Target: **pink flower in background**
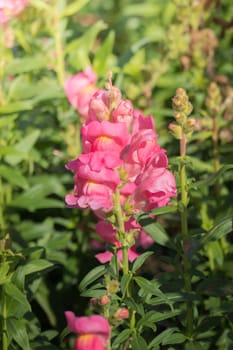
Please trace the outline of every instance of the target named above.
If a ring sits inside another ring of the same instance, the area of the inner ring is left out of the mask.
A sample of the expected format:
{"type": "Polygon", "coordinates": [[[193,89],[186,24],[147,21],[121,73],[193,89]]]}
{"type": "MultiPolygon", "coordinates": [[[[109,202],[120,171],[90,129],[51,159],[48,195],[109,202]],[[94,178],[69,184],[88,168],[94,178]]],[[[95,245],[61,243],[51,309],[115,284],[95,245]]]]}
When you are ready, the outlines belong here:
{"type": "MultiPolygon", "coordinates": [[[[153,239],[144,232],[140,224],[136,222],[136,221],[132,216],[125,224],[125,228],[126,234],[130,233],[134,234],[135,241],[135,245],[130,248],[128,253],[130,262],[134,261],[140,254],[136,252],[135,248],[140,246],[146,249],[154,243],[153,239]]],[[[116,238],[117,231],[116,230],[111,223],[105,220],[100,220],[96,225],[96,232],[106,243],[111,243],[120,249],[117,252],[119,262],[122,261],[122,251],[120,242],[116,238]]],[[[114,254],[108,251],[100,253],[94,256],[102,263],[110,262],[114,254]]]]}
{"type": "Polygon", "coordinates": [[[125,123],[118,123],[114,124],[110,122],[106,121],[101,122],[95,121],[91,121],[90,123],[84,124],[81,130],[83,147],[83,152],[85,153],[97,151],[105,151],[112,152],[120,157],[120,153],[127,144],[129,139],[129,135],[127,132],[127,128],[125,123]]]}
{"type": "Polygon", "coordinates": [[[9,20],[17,15],[24,10],[25,6],[29,5],[28,4],[28,0],[0,0],[0,23],[5,23],[9,21],[9,20]]]}
{"type": "Polygon", "coordinates": [[[106,242],[112,243],[116,245],[120,244],[119,243],[116,238],[116,230],[115,230],[110,222],[104,220],[100,220],[96,225],[96,231],[99,236],[106,242]]]}
{"type": "Polygon", "coordinates": [[[76,317],[74,313],[70,311],[66,311],[65,314],[68,326],[71,331],[78,334],[78,336],[75,342],[75,350],[106,350],[106,345],[108,340],[110,336],[110,326],[107,320],[103,317],[99,315],[95,315],[84,317],[86,316],[80,317],[76,317]]]}
{"type": "Polygon", "coordinates": [[[84,72],[81,72],[67,79],[64,85],[64,89],[66,94],[69,101],[77,110],[80,114],[83,119],[86,120],[88,116],[89,104],[91,98],[97,89],[96,84],[95,86],[97,80],[97,76],[89,65],[84,72]]]}
{"type": "Polygon", "coordinates": [[[112,195],[120,181],[119,174],[114,169],[121,165],[121,160],[112,153],[98,151],[80,155],[78,159],[67,164],[66,167],[74,172],[74,178],[75,182],[74,193],[66,196],[66,202],[68,206],[75,207],[85,208],[89,207],[93,210],[103,209],[107,211],[112,210],[112,195]]]}
{"type": "MultiPolygon", "coordinates": [[[[103,264],[111,261],[113,255],[114,254],[109,251],[104,251],[106,252],[96,254],[95,256],[99,262],[100,262],[103,264]]],[[[140,256],[141,255],[137,253],[134,248],[129,248],[128,251],[128,258],[130,262],[133,262],[136,258],[140,256]]],[[[122,262],[123,258],[123,254],[121,248],[117,253],[118,261],[122,262]]]]}

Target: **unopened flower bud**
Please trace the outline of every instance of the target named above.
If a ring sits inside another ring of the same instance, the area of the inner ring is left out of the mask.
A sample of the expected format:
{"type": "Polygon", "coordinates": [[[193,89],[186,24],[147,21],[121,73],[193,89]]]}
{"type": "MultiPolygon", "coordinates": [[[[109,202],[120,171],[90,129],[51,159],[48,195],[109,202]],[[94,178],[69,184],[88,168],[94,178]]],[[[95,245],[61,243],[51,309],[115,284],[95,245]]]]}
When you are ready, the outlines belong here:
{"type": "Polygon", "coordinates": [[[183,125],[187,118],[186,117],[184,113],[179,112],[175,112],[174,115],[174,116],[176,120],[179,125],[183,125]]]}
{"type": "Polygon", "coordinates": [[[186,96],[187,95],[185,90],[182,88],[177,88],[176,93],[176,95],[182,96],[186,96]]]}
{"type": "Polygon", "coordinates": [[[185,124],[183,128],[184,132],[185,133],[187,137],[191,137],[192,134],[194,130],[196,124],[196,120],[193,118],[189,118],[185,124]]]}
{"type": "Polygon", "coordinates": [[[173,97],[172,102],[172,106],[175,112],[175,113],[180,112],[187,116],[191,113],[192,109],[192,105],[189,101],[188,95],[187,95],[186,91],[182,88],[178,88],[176,91],[176,95],[173,97]]]}
{"type": "Polygon", "coordinates": [[[218,86],[215,82],[211,82],[208,89],[208,95],[205,102],[206,102],[206,105],[210,111],[213,116],[214,116],[220,112],[221,108],[222,98],[220,90],[218,86]]]}
{"type": "Polygon", "coordinates": [[[130,318],[129,317],[129,310],[126,308],[120,308],[116,311],[115,316],[115,318],[119,320],[124,319],[130,318]]]}
{"type": "Polygon", "coordinates": [[[110,300],[109,300],[108,296],[104,295],[106,296],[102,296],[99,301],[99,304],[102,306],[109,304],[110,300]]]}
{"type": "Polygon", "coordinates": [[[177,139],[181,139],[182,131],[182,127],[179,125],[172,123],[171,122],[168,127],[173,136],[177,139]]]}

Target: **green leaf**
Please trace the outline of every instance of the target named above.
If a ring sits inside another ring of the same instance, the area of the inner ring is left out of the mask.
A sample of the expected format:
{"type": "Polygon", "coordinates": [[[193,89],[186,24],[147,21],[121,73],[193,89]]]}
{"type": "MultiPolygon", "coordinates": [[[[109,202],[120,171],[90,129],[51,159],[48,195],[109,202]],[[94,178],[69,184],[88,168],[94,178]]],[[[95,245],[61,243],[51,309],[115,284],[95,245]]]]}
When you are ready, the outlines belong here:
{"type": "Polygon", "coordinates": [[[143,289],[146,293],[149,293],[153,295],[157,295],[158,291],[161,293],[160,289],[159,288],[160,284],[155,280],[150,281],[145,278],[141,276],[137,276],[135,277],[134,278],[135,282],[137,283],[139,287],[143,289]]]}
{"type": "Polygon", "coordinates": [[[127,340],[130,336],[132,331],[131,329],[124,329],[114,340],[112,345],[113,347],[115,346],[119,346],[119,344],[121,344],[127,340]]]}
{"type": "Polygon", "coordinates": [[[8,332],[13,338],[18,345],[24,350],[31,350],[31,348],[29,342],[28,332],[27,332],[24,320],[19,320],[11,318],[10,317],[7,321],[7,326],[8,332]]]}
{"type": "Polygon", "coordinates": [[[98,278],[102,276],[106,273],[106,269],[104,265],[101,265],[96,267],[89,272],[88,273],[83,279],[80,283],[79,285],[79,289],[82,291],[90,284],[97,280],[98,278]]]}
{"type": "Polygon", "coordinates": [[[95,54],[95,56],[93,64],[94,71],[100,76],[105,75],[108,69],[107,64],[111,55],[113,48],[115,37],[115,33],[112,31],[110,31],[107,37],[104,41],[100,46],[98,50],[95,54]]]}
{"type": "Polygon", "coordinates": [[[163,339],[162,344],[165,345],[180,344],[185,342],[186,338],[182,333],[173,333],[175,334],[171,334],[167,339],[163,339]]]}
{"type": "Polygon", "coordinates": [[[13,185],[26,189],[30,186],[29,185],[26,179],[21,173],[19,170],[14,168],[14,169],[4,165],[0,165],[0,175],[10,183],[13,185]]]}
{"type": "Polygon", "coordinates": [[[146,252],[144,253],[137,258],[134,262],[132,268],[132,272],[136,272],[143,264],[147,258],[153,254],[153,252],[146,252]]]}
{"type": "Polygon", "coordinates": [[[0,128],[3,128],[12,124],[13,124],[13,122],[18,116],[16,113],[15,115],[1,116],[0,121],[0,128]]]}
{"type": "Polygon", "coordinates": [[[215,224],[213,228],[202,238],[201,242],[204,246],[208,242],[217,240],[231,232],[232,232],[233,228],[233,216],[231,215],[230,215],[223,218],[215,224]]]}
{"type": "Polygon", "coordinates": [[[46,315],[50,323],[54,328],[56,324],[56,316],[53,309],[51,305],[50,296],[50,291],[48,287],[46,286],[45,282],[41,279],[37,279],[38,287],[35,294],[35,298],[37,302],[40,306],[46,315]]]}
{"type": "Polygon", "coordinates": [[[162,225],[156,222],[150,218],[149,217],[143,218],[145,217],[141,218],[139,216],[139,220],[138,221],[145,231],[147,233],[154,239],[155,243],[156,243],[162,246],[166,246],[170,248],[173,248],[172,242],[171,241],[165,230],[162,225]]]}
{"type": "Polygon", "coordinates": [[[66,51],[69,55],[69,59],[72,66],[77,70],[85,69],[87,65],[90,65],[90,60],[89,56],[97,36],[99,32],[107,28],[107,25],[101,20],[92,25],[88,30],[86,30],[84,35],[78,39],[77,40],[73,40],[71,43],[66,46],[66,51]]]}
{"type": "Polygon", "coordinates": [[[163,206],[165,207],[161,207],[153,209],[150,213],[151,214],[156,215],[156,216],[170,213],[175,212],[177,212],[178,211],[177,206],[163,206]]]}
{"type": "Polygon", "coordinates": [[[170,328],[163,331],[149,344],[148,349],[154,348],[155,347],[161,344],[163,345],[170,344],[174,344],[183,343],[185,340],[186,339],[184,335],[180,333],[174,333],[179,329],[177,328],[170,328]]]}
{"type": "Polygon", "coordinates": [[[166,319],[171,318],[180,314],[181,312],[181,310],[170,311],[166,312],[158,312],[154,310],[146,313],[145,316],[140,319],[137,324],[137,327],[146,326],[147,326],[148,323],[152,323],[156,324],[158,322],[162,321],[166,319]]]}
{"type": "Polygon", "coordinates": [[[125,296],[127,290],[130,282],[132,278],[132,276],[128,274],[127,275],[123,275],[121,281],[121,287],[122,295],[125,296]]]}
{"type": "Polygon", "coordinates": [[[2,106],[0,106],[0,114],[9,114],[17,112],[29,110],[33,109],[34,104],[32,100],[29,100],[25,101],[15,102],[8,105],[2,106]]]}
{"type": "Polygon", "coordinates": [[[39,54],[40,55],[30,56],[25,56],[22,58],[16,58],[10,62],[10,63],[7,67],[7,74],[12,75],[21,74],[27,72],[33,71],[37,71],[47,66],[48,63],[45,55],[39,54]]]}
{"type": "Polygon", "coordinates": [[[52,11],[52,9],[50,5],[43,0],[29,0],[30,4],[36,8],[40,9],[39,10],[43,9],[42,10],[44,9],[50,11],[52,11]]]}
{"type": "Polygon", "coordinates": [[[150,304],[155,306],[156,305],[169,304],[177,302],[197,301],[199,301],[201,300],[200,296],[197,296],[197,294],[191,293],[180,293],[176,292],[178,293],[166,293],[164,298],[164,295],[155,297],[156,298],[150,298],[149,302],[150,304]]]}
{"type": "Polygon", "coordinates": [[[141,335],[137,334],[135,335],[134,335],[131,343],[132,349],[137,350],[146,350],[148,349],[147,344],[143,337],[141,335]]]}
{"type": "Polygon", "coordinates": [[[64,208],[64,204],[63,201],[57,199],[49,198],[45,197],[49,194],[53,194],[51,193],[51,189],[47,188],[46,188],[45,184],[41,183],[37,183],[37,184],[33,186],[21,194],[20,194],[14,198],[10,204],[13,207],[24,208],[32,212],[37,209],[50,208],[64,208]]]}
{"type": "Polygon", "coordinates": [[[1,262],[0,269],[0,285],[10,282],[11,278],[11,274],[9,274],[10,267],[9,262],[1,262]]]}
{"type": "Polygon", "coordinates": [[[20,152],[20,156],[8,155],[5,158],[8,163],[12,165],[16,165],[22,160],[27,158],[31,149],[32,149],[34,145],[38,139],[40,134],[40,132],[39,130],[35,130],[25,137],[14,146],[17,151],[20,152]]]}
{"type": "Polygon", "coordinates": [[[81,296],[84,297],[94,298],[98,298],[102,296],[106,295],[106,290],[104,289],[89,289],[81,293],[81,296]]]}
{"type": "Polygon", "coordinates": [[[71,3],[71,4],[66,6],[65,10],[60,14],[60,17],[64,17],[73,15],[80,11],[90,0],[77,0],[71,3]]]}
{"type": "Polygon", "coordinates": [[[223,165],[218,171],[207,178],[203,180],[199,181],[195,184],[197,187],[202,186],[210,186],[214,184],[224,173],[230,170],[233,170],[233,164],[225,164],[227,165],[223,165]]]}
{"type": "Polygon", "coordinates": [[[26,100],[31,99],[33,102],[33,104],[37,104],[40,102],[48,100],[60,98],[64,98],[64,92],[62,88],[57,84],[57,80],[54,78],[43,77],[43,78],[37,81],[32,80],[29,75],[23,74],[14,79],[13,83],[11,85],[8,95],[8,99],[16,101],[22,100],[26,100]]]}
{"type": "Polygon", "coordinates": [[[15,285],[12,283],[6,283],[4,286],[4,290],[7,295],[11,298],[15,300],[20,306],[24,308],[25,312],[26,314],[26,312],[31,310],[31,307],[26,297],[22,291],[15,285]]]}
{"type": "Polygon", "coordinates": [[[30,261],[28,263],[24,265],[23,270],[25,275],[29,275],[34,273],[36,272],[40,272],[44,270],[50,269],[55,266],[54,265],[54,264],[44,259],[38,259],[30,261]]]}

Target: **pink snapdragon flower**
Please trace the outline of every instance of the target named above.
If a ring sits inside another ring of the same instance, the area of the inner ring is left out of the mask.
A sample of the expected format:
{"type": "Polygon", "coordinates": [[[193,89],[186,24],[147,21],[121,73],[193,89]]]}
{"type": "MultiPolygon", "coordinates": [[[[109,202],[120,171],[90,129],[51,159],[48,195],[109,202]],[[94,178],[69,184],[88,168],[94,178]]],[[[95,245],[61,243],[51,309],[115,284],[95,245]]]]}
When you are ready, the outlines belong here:
{"type": "Polygon", "coordinates": [[[114,110],[111,116],[111,121],[115,123],[124,122],[130,129],[133,119],[133,106],[130,100],[121,100],[117,106],[114,110]]]}
{"type": "Polygon", "coordinates": [[[11,19],[16,16],[24,10],[25,6],[29,5],[28,4],[28,0],[0,0],[0,23],[6,23],[11,19]]]}
{"type": "Polygon", "coordinates": [[[128,129],[130,130],[132,125],[133,119],[133,106],[130,100],[123,100],[121,94],[120,90],[116,87],[109,84],[109,90],[98,90],[92,97],[90,101],[89,108],[89,117],[88,121],[92,121],[95,120],[100,122],[105,120],[113,123],[117,123],[121,122],[126,124],[128,129]]]}
{"type": "Polygon", "coordinates": [[[170,171],[165,168],[161,167],[154,167],[152,163],[137,179],[137,188],[131,196],[132,204],[134,208],[137,212],[146,212],[158,207],[167,206],[171,198],[176,196],[176,184],[175,179],[173,175],[170,171]]]}
{"type": "Polygon", "coordinates": [[[90,123],[84,124],[81,130],[82,139],[83,147],[83,152],[85,153],[99,151],[104,151],[113,152],[115,155],[119,153],[119,158],[122,150],[127,144],[129,140],[129,135],[127,131],[126,123],[117,123],[115,124],[108,121],[99,122],[97,121],[91,121],[90,123]]]}
{"type": "Polygon", "coordinates": [[[132,135],[133,135],[141,130],[146,129],[150,129],[154,131],[156,134],[154,121],[152,116],[150,115],[146,117],[143,114],[141,110],[136,109],[133,113],[132,133],[132,135]]]}
{"type": "Polygon", "coordinates": [[[81,72],[73,76],[69,77],[66,81],[64,85],[64,89],[68,99],[71,105],[75,107],[80,114],[84,121],[88,118],[89,103],[90,99],[97,89],[96,85],[97,77],[91,66],[88,66],[84,72],[81,72]]]}
{"type": "Polygon", "coordinates": [[[166,155],[165,150],[161,149],[157,142],[157,136],[153,130],[149,129],[144,129],[135,134],[134,134],[129,145],[124,149],[121,156],[124,162],[124,168],[127,172],[129,180],[134,182],[138,175],[142,173],[147,165],[156,154],[159,163],[162,167],[166,167],[168,163],[166,155]]]}
{"type": "Polygon", "coordinates": [[[68,326],[71,331],[79,335],[75,341],[75,350],[106,350],[106,345],[108,340],[110,336],[110,326],[107,320],[103,317],[99,315],[95,315],[84,317],[86,316],[80,317],[76,317],[74,313],[70,311],[66,311],[65,314],[68,326]]]}
{"type": "Polygon", "coordinates": [[[120,181],[120,178],[118,172],[113,170],[121,165],[121,160],[112,153],[97,151],[80,155],[77,159],[68,163],[66,167],[74,172],[74,182],[75,180],[74,194],[66,195],[66,202],[68,206],[73,207],[85,208],[89,207],[93,210],[103,209],[107,211],[111,210],[113,205],[112,200],[112,196],[116,188],[120,181]]]}
{"type": "Polygon", "coordinates": [[[89,107],[88,116],[88,120],[91,121],[98,121],[109,120],[110,110],[109,105],[108,92],[105,90],[101,90],[101,89],[96,91],[90,100],[89,107]]]}

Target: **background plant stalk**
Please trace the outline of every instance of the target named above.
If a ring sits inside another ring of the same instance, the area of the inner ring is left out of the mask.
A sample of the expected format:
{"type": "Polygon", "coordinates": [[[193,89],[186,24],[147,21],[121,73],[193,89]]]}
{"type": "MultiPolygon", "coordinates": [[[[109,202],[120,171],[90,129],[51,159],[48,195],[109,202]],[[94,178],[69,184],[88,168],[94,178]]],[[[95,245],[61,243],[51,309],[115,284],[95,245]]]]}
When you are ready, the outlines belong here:
{"type": "MultiPolygon", "coordinates": [[[[183,241],[184,249],[185,251],[185,246],[189,239],[188,224],[188,217],[187,213],[188,199],[187,185],[186,166],[186,150],[187,138],[185,133],[182,129],[182,132],[180,142],[180,155],[181,159],[180,172],[181,196],[182,209],[181,212],[181,229],[183,237],[183,241]]],[[[190,263],[184,251],[183,254],[184,279],[184,285],[186,293],[190,293],[192,289],[191,282],[190,263]]],[[[193,311],[192,302],[187,302],[186,323],[186,332],[189,337],[191,337],[193,333],[193,311]]]]}

